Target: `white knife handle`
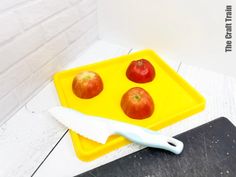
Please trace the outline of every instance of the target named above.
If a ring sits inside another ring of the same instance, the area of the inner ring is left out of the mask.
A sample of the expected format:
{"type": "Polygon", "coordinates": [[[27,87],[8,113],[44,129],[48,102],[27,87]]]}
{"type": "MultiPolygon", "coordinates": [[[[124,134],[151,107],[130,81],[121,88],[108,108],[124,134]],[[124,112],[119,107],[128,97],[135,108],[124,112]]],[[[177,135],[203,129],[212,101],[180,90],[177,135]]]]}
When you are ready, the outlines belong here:
{"type": "Polygon", "coordinates": [[[124,124],[122,125],[117,125],[115,129],[115,133],[118,134],[119,134],[125,137],[131,141],[136,143],[150,147],[164,149],[172,152],[176,154],[180,154],[182,152],[184,145],[182,142],[174,138],[165,136],[158,133],[157,132],[131,125],[124,124]]]}

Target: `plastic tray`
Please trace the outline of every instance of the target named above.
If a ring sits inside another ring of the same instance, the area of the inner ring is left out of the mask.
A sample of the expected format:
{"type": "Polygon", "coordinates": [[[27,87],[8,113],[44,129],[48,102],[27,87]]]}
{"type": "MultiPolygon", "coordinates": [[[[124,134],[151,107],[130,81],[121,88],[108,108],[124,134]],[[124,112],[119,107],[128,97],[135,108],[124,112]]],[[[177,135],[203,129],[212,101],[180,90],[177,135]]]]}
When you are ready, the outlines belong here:
{"type": "MultiPolygon", "coordinates": [[[[68,107],[75,109],[84,113],[121,121],[128,123],[137,125],[156,130],[163,128],[204,109],[205,105],[205,99],[191,86],[180,76],[173,70],[152,50],[144,50],[138,52],[97,63],[92,64],[56,73],[54,76],[54,82],[62,105],[68,107]],[[124,114],[120,106],[120,102],[123,94],[129,89],[136,86],[141,87],[148,91],[152,97],[155,105],[155,110],[151,117],[141,120],[131,119],[124,114]],[[103,91],[97,96],[91,99],[81,99],[75,96],[72,91],[72,82],[75,75],[86,70],[95,71],[100,75],[103,81],[104,87],[103,91]],[[128,80],[126,76],[126,69],[132,60],[135,60],[144,58],[150,61],[154,66],[156,73],[156,77],[152,82],[139,84],[128,80]]],[[[76,154],[81,160],[90,161],[131,142],[120,136],[116,135],[111,136],[105,144],[100,144],[85,138],[70,130],[71,137],[76,154]]]]}

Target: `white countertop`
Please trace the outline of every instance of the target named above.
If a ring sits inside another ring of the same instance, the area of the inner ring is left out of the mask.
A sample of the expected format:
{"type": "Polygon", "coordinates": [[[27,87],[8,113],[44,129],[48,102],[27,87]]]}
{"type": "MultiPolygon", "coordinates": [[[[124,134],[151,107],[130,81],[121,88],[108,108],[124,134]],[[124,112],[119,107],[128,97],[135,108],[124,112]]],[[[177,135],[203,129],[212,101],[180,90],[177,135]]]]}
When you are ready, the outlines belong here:
{"type": "MultiPolygon", "coordinates": [[[[52,82],[51,82],[36,95],[20,110],[8,121],[0,127],[0,177],[17,176],[33,176],[37,177],[52,176],[63,177],[76,175],[136,151],[145,147],[134,144],[130,144],[108,154],[91,162],[85,162],[81,161],[76,157],[69,134],[66,128],[58,123],[46,113],[46,109],[60,104],[57,95],[56,91],[52,82]]],[[[169,56],[161,56],[168,63],[181,75],[197,89],[206,98],[207,102],[206,109],[202,112],[181,121],[160,131],[167,135],[173,136],[214,119],[222,116],[226,117],[236,126],[236,83],[234,79],[211,71],[204,70],[200,68],[187,65],[181,63],[181,59],[177,60],[166,60],[169,56]]],[[[126,48],[108,43],[104,41],[98,41],[79,55],[77,59],[65,68],[69,68],[95,62],[106,59],[129,53],[135,50],[131,48],[126,48]]]]}

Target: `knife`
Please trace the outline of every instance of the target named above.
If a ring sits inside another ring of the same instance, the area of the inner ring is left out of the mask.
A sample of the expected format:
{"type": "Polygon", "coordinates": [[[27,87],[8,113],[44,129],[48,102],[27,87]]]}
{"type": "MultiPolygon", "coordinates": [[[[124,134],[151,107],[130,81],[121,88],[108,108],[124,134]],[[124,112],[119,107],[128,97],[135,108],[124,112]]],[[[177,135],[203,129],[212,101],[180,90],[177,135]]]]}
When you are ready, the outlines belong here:
{"type": "Polygon", "coordinates": [[[131,141],[145,146],[156,148],[164,149],[174,153],[175,154],[180,154],[182,151],[184,146],[182,142],[174,138],[162,135],[157,132],[141,127],[122,122],[94,116],[87,115],[72,109],[60,106],[49,109],[49,113],[57,120],[64,125],[70,129],[83,136],[90,139],[102,144],[105,144],[109,136],[116,134],[122,135],[131,141]]]}

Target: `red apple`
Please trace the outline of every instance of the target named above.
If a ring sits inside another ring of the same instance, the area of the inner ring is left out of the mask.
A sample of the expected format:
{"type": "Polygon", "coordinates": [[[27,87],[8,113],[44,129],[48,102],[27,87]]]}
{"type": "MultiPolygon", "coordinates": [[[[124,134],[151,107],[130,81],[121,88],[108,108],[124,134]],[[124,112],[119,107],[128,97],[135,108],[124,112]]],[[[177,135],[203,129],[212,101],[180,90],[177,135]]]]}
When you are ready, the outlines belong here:
{"type": "Polygon", "coordinates": [[[130,80],[137,83],[144,83],[149,82],[153,80],[155,76],[155,70],[153,66],[148,60],[144,59],[139,59],[141,60],[132,61],[128,67],[126,73],[126,75],[128,78],[130,80]]]}
{"type": "Polygon", "coordinates": [[[143,119],[147,118],[151,116],[154,110],[154,103],[151,97],[148,93],[148,92],[143,89],[139,87],[134,87],[127,91],[123,96],[121,100],[121,107],[126,115],[131,118],[138,119],[143,119]]]}
{"type": "Polygon", "coordinates": [[[87,99],[90,98],[97,96],[103,89],[103,83],[101,78],[97,73],[90,71],[83,71],[75,76],[72,85],[72,89],[75,95],[81,98],[87,99]]]}

